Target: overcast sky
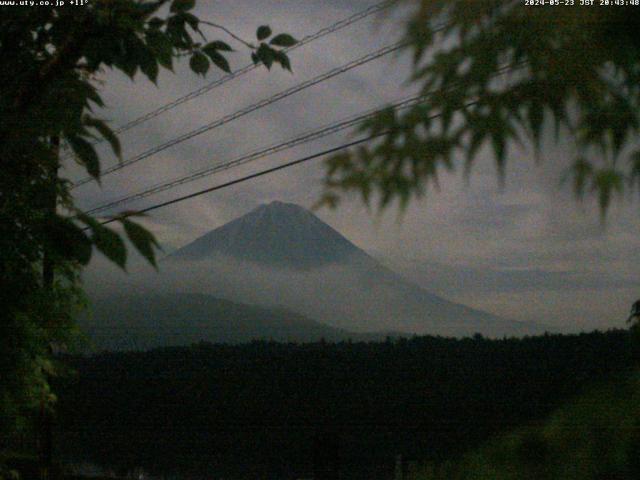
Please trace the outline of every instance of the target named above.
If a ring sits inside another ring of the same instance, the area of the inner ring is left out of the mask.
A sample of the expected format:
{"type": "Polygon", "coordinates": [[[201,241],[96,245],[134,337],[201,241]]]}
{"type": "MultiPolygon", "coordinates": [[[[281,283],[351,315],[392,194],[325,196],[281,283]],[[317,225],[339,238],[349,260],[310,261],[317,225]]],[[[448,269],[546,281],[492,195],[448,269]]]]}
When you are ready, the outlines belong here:
{"type": "MultiPolygon", "coordinates": [[[[425,198],[413,202],[401,217],[394,207],[382,215],[368,211],[357,197],[346,197],[337,211],[319,210],[317,215],[359,246],[418,283],[450,299],[514,319],[533,320],[574,329],[623,327],[631,302],[640,297],[638,200],[632,195],[613,206],[603,227],[594,202],[576,203],[569,187],[560,187],[560,179],[572,152],[571,146],[547,144],[540,165],[529,148],[511,148],[505,188],[499,187],[491,157],[485,152],[477,163],[469,183],[459,173],[441,175],[441,191],[429,191],[425,198]]],[[[102,186],[86,185],[75,191],[80,207],[87,208],[255,150],[411,94],[416,88],[406,83],[410,70],[406,56],[391,55],[346,73],[177,146],[104,178],[102,186]]],[[[377,23],[372,17],[292,52],[293,74],[279,70],[257,69],[122,135],[125,159],[378,48],[399,38],[399,22],[389,19],[377,23]]],[[[281,200],[311,207],[322,193],[323,161],[318,160],[153,212],[149,224],[163,244],[178,247],[268,201],[281,200]]],[[[253,39],[256,26],[268,22],[276,32],[287,31],[299,39],[376,2],[372,1],[258,0],[200,1],[197,13],[203,19],[219,22],[248,39],[253,39]]],[[[102,114],[117,126],[200,87],[221,75],[213,71],[205,80],[195,76],[182,66],[173,74],[162,73],[157,87],[138,77],[134,83],[121,75],[105,72],[102,93],[109,108],[102,114]]],[[[338,134],[122,207],[126,209],[140,208],[343,143],[350,136],[338,134]]],[[[244,66],[249,60],[249,52],[236,43],[237,51],[230,58],[233,69],[244,66]]],[[[234,42],[213,29],[209,36],[234,42]]],[[[66,172],[71,179],[82,175],[72,168],[66,172]]],[[[116,161],[104,150],[106,164],[116,161]]]]}

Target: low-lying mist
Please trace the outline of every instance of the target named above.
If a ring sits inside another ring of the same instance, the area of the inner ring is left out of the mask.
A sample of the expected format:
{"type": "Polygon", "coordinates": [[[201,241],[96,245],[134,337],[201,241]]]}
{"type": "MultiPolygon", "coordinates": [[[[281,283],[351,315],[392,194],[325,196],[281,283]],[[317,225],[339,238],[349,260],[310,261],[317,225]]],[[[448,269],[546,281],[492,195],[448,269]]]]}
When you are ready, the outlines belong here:
{"type": "Polygon", "coordinates": [[[460,336],[479,332],[489,336],[515,335],[530,332],[531,326],[501,319],[485,313],[452,303],[422,290],[379,264],[371,257],[359,255],[337,264],[331,264],[305,269],[265,265],[217,254],[202,259],[190,260],[167,257],[160,262],[158,271],[140,265],[132,267],[128,276],[113,269],[93,268],[85,276],[85,282],[91,298],[103,298],[113,296],[188,293],[204,294],[244,304],[285,308],[331,326],[357,332],[395,331],[409,333],[460,336]]]}

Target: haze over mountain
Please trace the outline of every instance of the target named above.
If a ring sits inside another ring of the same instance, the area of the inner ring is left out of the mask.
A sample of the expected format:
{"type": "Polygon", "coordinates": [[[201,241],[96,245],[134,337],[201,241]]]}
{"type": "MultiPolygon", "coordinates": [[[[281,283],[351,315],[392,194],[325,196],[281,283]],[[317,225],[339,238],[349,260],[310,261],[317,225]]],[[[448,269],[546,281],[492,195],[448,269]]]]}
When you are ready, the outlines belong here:
{"type": "Polygon", "coordinates": [[[282,309],[273,309],[241,304],[201,294],[176,293],[172,294],[119,295],[94,301],[92,316],[81,318],[81,326],[91,341],[90,350],[146,350],[157,347],[190,345],[201,341],[234,344],[260,339],[284,342],[310,342],[319,340],[336,341],[350,339],[382,339],[382,336],[363,337],[347,331],[323,325],[296,313],[282,309]]]}
{"type": "Polygon", "coordinates": [[[452,302],[424,290],[385,267],[309,211],[294,204],[273,202],[262,206],[206,234],[168,256],[161,264],[164,280],[155,282],[155,289],[172,289],[184,292],[206,293],[234,301],[271,307],[279,306],[334,327],[357,332],[369,332],[395,330],[409,333],[457,336],[471,335],[478,332],[488,336],[518,335],[543,332],[543,328],[534,324],[509,321],[485,312],[452,302]]]}
{"type": "Polygon", "coordinates": [[[239,343],[257,339],[303,342],[321,340],[379,340],[388,335],[428,334],[450,336],[468,336],[478,333],[491,337],[544,333],[545,328],[536,324],[511,321],[446,299],[419,287],[380,263],[312,213],[297,205],[273,201],[209,232],[164,258],[157,273],[133,273],[110,283],[106,277],[89,284],[101,285],[93,294],[93,316],[80,319],[80,323],[98,349],[146,349],[159,346],[186,345],[203,340],[215,343],[239,343]]]}

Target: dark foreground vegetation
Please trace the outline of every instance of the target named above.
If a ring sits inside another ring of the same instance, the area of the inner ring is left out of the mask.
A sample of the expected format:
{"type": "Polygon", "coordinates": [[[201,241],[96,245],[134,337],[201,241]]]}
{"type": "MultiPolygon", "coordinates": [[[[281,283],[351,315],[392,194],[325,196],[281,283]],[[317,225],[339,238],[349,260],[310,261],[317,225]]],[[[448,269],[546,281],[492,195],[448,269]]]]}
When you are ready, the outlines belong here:
{"type": "Polygon", "coordinates": [[[70,461],[89,461],[123,474],[139,467],[152,474],[179,473],[181,478],[295,478],[302,477],[339,478],[393,478],[397,455],[421,463],[450,461],[515,428],[533,427],[592,387],[628,379],[638,359],[637,341],[626,330],[572,335],[550,335],[520,339],[490,340],[478,336],[461,340],[427,337],[393,340],[380,343],[318,343],[301,345],[258,342],[236,346],[201,344],[186,348],[166,348],[145,352],[111,353],[68,359],[78,374],[59,385],[60,401],[56,435],[57,453],[70,461]]]}
{"type": "Polygon", "coordinates": [[[536,480],[574,479],[578,480],[635,480],[640,478],[640,373],[636,372],[626,378],[596,387],[555,412],[541,425],[523,427],[494,439],[481,448],[464,456],[437,464],[424,465],[417,478],[424,480],[536,480]]]}

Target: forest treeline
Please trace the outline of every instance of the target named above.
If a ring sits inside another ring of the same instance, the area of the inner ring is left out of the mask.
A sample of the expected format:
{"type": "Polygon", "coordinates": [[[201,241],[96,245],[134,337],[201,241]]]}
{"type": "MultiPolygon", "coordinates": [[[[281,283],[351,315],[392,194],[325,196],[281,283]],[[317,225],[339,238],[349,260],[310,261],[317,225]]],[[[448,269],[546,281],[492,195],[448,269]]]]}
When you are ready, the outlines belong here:
{"type": "Polygon", "coordinates": [[[258,341],[241,345],[196,344],[190,347],[163,348],[145,352],[108,353],[67,359],[76,373],[58,384],[60,397],[56,435],[57,453],[73,461],[90,461],[122,473],[139,466],[155,474],[180,473],[182,478],[297,478],[324,471],[340,471],[340,478],[392,478],[396,455],[422,463],[448,461],[479,447],[498,434],[521,427],[539,425],[553,412],[592,387],[625,379],[638,363],[638,340],[625,330],[493,340],[480,337],[453,339],[427,336],[373,343],[358,342],[291,344],[258,341]]]}

